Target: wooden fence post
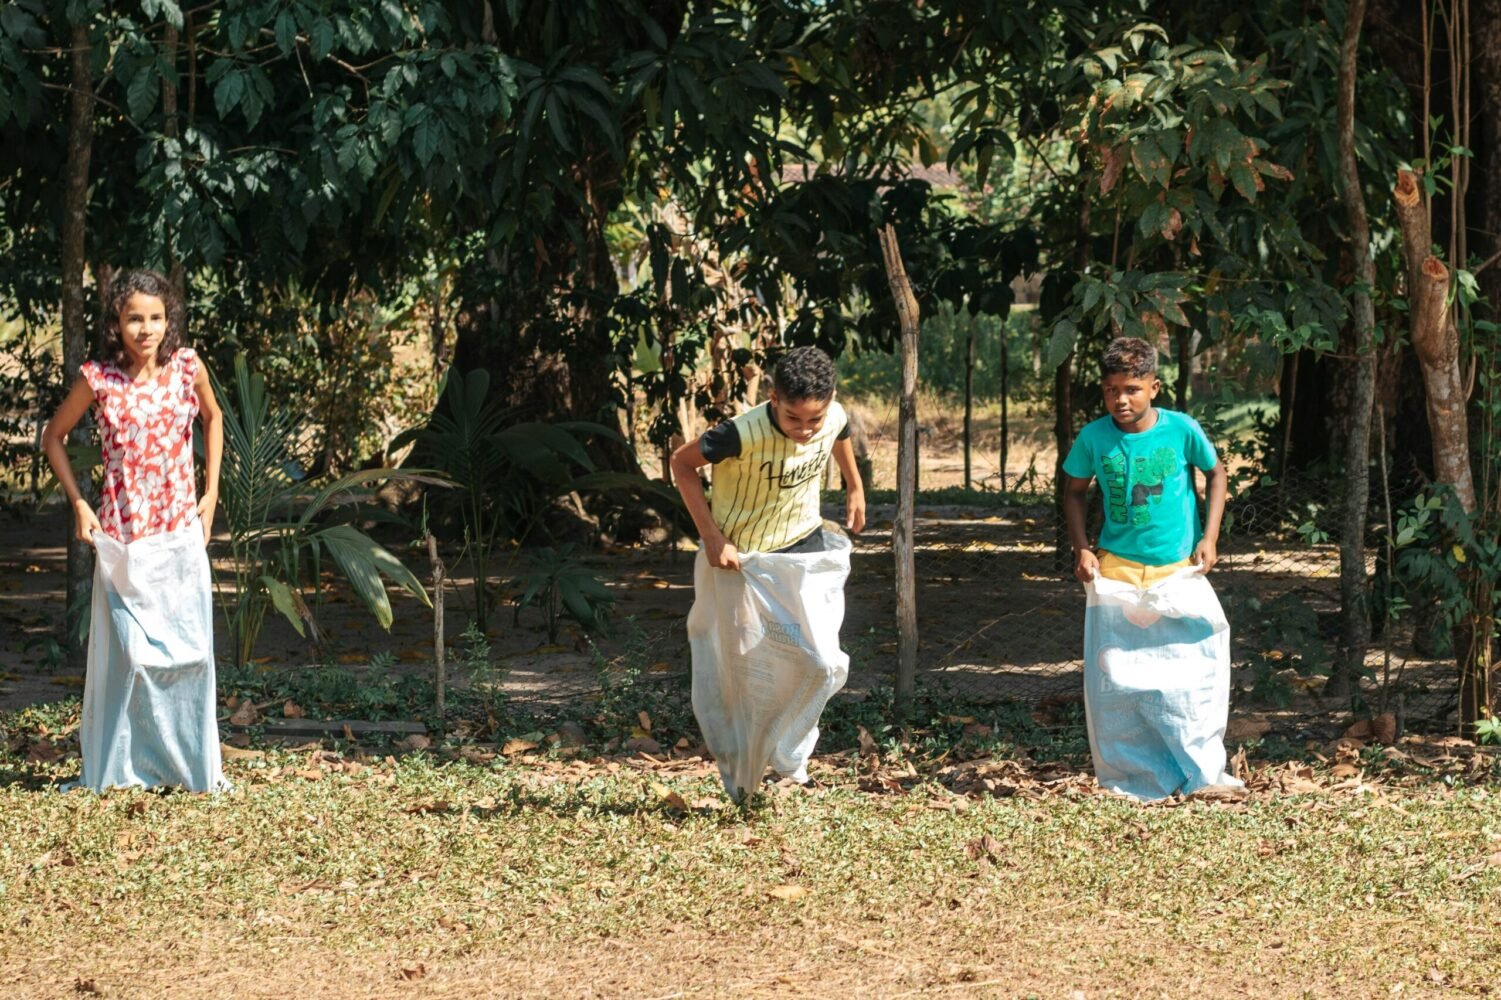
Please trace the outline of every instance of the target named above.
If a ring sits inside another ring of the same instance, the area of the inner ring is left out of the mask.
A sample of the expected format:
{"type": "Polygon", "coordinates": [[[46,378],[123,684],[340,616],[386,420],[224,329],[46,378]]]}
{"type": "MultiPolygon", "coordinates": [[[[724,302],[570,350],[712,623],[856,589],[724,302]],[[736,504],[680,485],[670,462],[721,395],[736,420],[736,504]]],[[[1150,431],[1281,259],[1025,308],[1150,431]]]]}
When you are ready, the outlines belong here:
{"type": "Polygon", "coordinates": [[[895,696],[897,711],[905,713],[911,706],[914,694],[918,643],[914,554],[914,516],[917,469],[917,433],[916,398],[919,309],[905,270],[894,229],[888,223],[879,233],[885,268],[898,315],[900,328],[901,388],[899,415],[897,482],[897,509],[893,524],[893,545],[897,602],[898,656],[895,696]]]}
{"type": "Polygon", "coordinates": [[[446,568],[438,553],[436,538],[430,533],[425,537],[433,571],[434,652],[435,672],[435,710],[437,717],[437,730],[441,734],[446,730],[446,681],[444,603],[444,587],[446,576],[446,568]]]}
{"type": "Polygon", "coordinates": [[[965,403],[963,423],[963,481],[966,492],[972,488],[973,392],[973,380],[975,363],[976,337],[976,320],[972,315],[968,324],[964,393],[965,403]]]}

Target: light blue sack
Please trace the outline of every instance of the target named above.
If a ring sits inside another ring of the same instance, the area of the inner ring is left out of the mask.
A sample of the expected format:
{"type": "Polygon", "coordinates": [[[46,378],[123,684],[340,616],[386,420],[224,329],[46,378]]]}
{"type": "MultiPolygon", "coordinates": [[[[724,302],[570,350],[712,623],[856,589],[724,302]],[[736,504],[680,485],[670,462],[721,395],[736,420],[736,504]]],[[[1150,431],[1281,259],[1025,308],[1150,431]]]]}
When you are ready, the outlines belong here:
{"type": "Polygon", "coordinates": [[[1227,773],[1223,737],[1227,719],[1230,675],[1228,622],[1210,583],[1195,567],[1187,567],[1146,589],[1100,576],[1086,585],[1085,656],[1084,680],[1087,727],[1098,783],[1104,789],[1143,799],[1156,799],[1213,785],[1241,785],[1227,773]]]}
{"type": "Polygon", "coordinates": [[[741,553],[741,572],[710,568],[701,549],[695,564],[695,599],[687,624],[692,656],[692,704],[705,742],[717,761],[725,789],[736,801],[758,788],[767,765],[801,783],[807,780],[806,767],[819,736],[818,721],[826,702],[846,682],[849,659],[839,648],[838,635],[844,614],[843,586],[850,570],[851,542],[841,534],[825,532],[826,551],[803,553],[741,553]]]}
{"type": "Polygon", "coordinates": [[[196,521],[176,531],[153,535],[124,544],[99,531],[94,534],[96,558],[80,739],[83,761],[81,784],[97,791],[124,786],[178,786],[194,791],[225,790],[217,726],[212,629],[211,573],[200,524],[196,521]]]}

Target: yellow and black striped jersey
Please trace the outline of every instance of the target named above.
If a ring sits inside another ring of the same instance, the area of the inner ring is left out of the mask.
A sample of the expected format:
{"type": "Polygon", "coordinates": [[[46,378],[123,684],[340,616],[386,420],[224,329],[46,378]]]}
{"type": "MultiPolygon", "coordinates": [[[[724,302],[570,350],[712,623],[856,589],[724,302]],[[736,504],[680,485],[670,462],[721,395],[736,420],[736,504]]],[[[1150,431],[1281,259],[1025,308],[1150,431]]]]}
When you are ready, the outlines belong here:
{"type": "Polygon", "coordinates": [[[770,552],[783,549],[819,530],[822,524],[820,490],[834,442],[847,433],[848,416],[837,401],[831,401],[820,430],[807,443],[800,443],[783,433],[776,425],[766,402],[703,435],[701,450],[714,465],[710,497],[711,512],[717,526],[742,552],[770,552]],[[738,438],[738,454],[726,454],[721,442],[738,438]]]}

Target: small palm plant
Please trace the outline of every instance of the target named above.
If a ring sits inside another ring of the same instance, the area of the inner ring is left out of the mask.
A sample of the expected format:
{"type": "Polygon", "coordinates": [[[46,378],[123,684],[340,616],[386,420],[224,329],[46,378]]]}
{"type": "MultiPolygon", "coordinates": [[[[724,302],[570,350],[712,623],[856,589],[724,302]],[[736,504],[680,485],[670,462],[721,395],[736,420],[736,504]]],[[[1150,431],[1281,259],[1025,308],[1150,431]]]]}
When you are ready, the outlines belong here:
{"type": "Polygon", "coordinates": [[[566,614],[589,630],[603,626],[615,597],[585,564],[571,556],[573,545],[564,545],[557,549],[547,548],[540,551],[534,567],[520,578],[526,589],[517,604],[517,617],[522,607],[539,604],[543,611],[549,643],[557,643],[562,616],[566,614]]]}
{"type": "Polygon", "coordinates": [[[248,663],[268,610],[275,607],[301,635],[321,640],[314,617],[302,595],[305,569],[316,584],[326,554],[385,629],[391,626],[393,615],[383,575],[430,606],[428,595],[418,579],[397,557],[348,521],[326,520],[333,510],[371,498],[369,485],[378,480],[407,479],[447,486],[445,480],[419,473],[383,469],[363,470],[320,485],[308,481],[295,460],[293,446],[301,425],[301,416],[285,410],[273,410],[263,376],[251,372],[243,354],[235,358],[233,393],[216,381],[215,390],[224,413],[225,448],[219,493],[229,531],[236,586],[232,598],[220,597],[238,666],[248,663]]]}
{"type": "Polygon", "coordinates": [[[490,373],[478,369],[448,374],[441,404],[426,426],[407,431],[392,441],[391,450],[416,441],[416,454],[457,486],[447,497],[464,531],[465,551],[474,566],[475,623],[481,632],[488,630],[489,586],[496,547],[507,541],[525,543],[542,520],[554,499],[575,492],[629,490],[651,493],[674,505],[678,498],[669,490],[638,475],[597,469],[583,441],[590,437],[625,443],[616,430],[588,421],[535,422],[518,420],[518,411],[505,405],[499,394],[492,394],[490,373]]]}

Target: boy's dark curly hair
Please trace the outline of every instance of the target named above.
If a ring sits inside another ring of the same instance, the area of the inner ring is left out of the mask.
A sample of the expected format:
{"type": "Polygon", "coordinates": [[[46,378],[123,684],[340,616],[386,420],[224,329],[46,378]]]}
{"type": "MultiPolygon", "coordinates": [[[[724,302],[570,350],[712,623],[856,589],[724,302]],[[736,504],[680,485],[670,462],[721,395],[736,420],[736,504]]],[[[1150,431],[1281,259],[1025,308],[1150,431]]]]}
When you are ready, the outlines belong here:
{"type": "Polygon", "coordinates": [[[166,309],[167,329],[157,350],[157,364],[165,365],[182,345],[184,322],[183,304],[173,283],[158,271],[147,269],[127,269],[121,271],[111,280],[105,300],[102,321],[102,343],[111,360],[118,368],[129,364],[129,356],[125,350],[119,327],[119,316],[129,298],[136,293],[159,298],[166,309]]]}
{"type": "Polygon", "coordinates": [[[1111,341],[1103,353],[1101,365],[1102,377],[1114,374],[1125,374],[1135,378],[1155,377],[1157,370],[1157,351],[1150,343],[1140,338],[1119,337],[1111,341]]]}
{"type": "Polygon", "coordinates": [[[773,385],[779,397],[785,402],[799,402],[807,400],[828,400],[834,396],[836,375],[834,363],[828,355],[817,347],[805,346],[791,349],[777,362],[772,377],[773,385]]]}

